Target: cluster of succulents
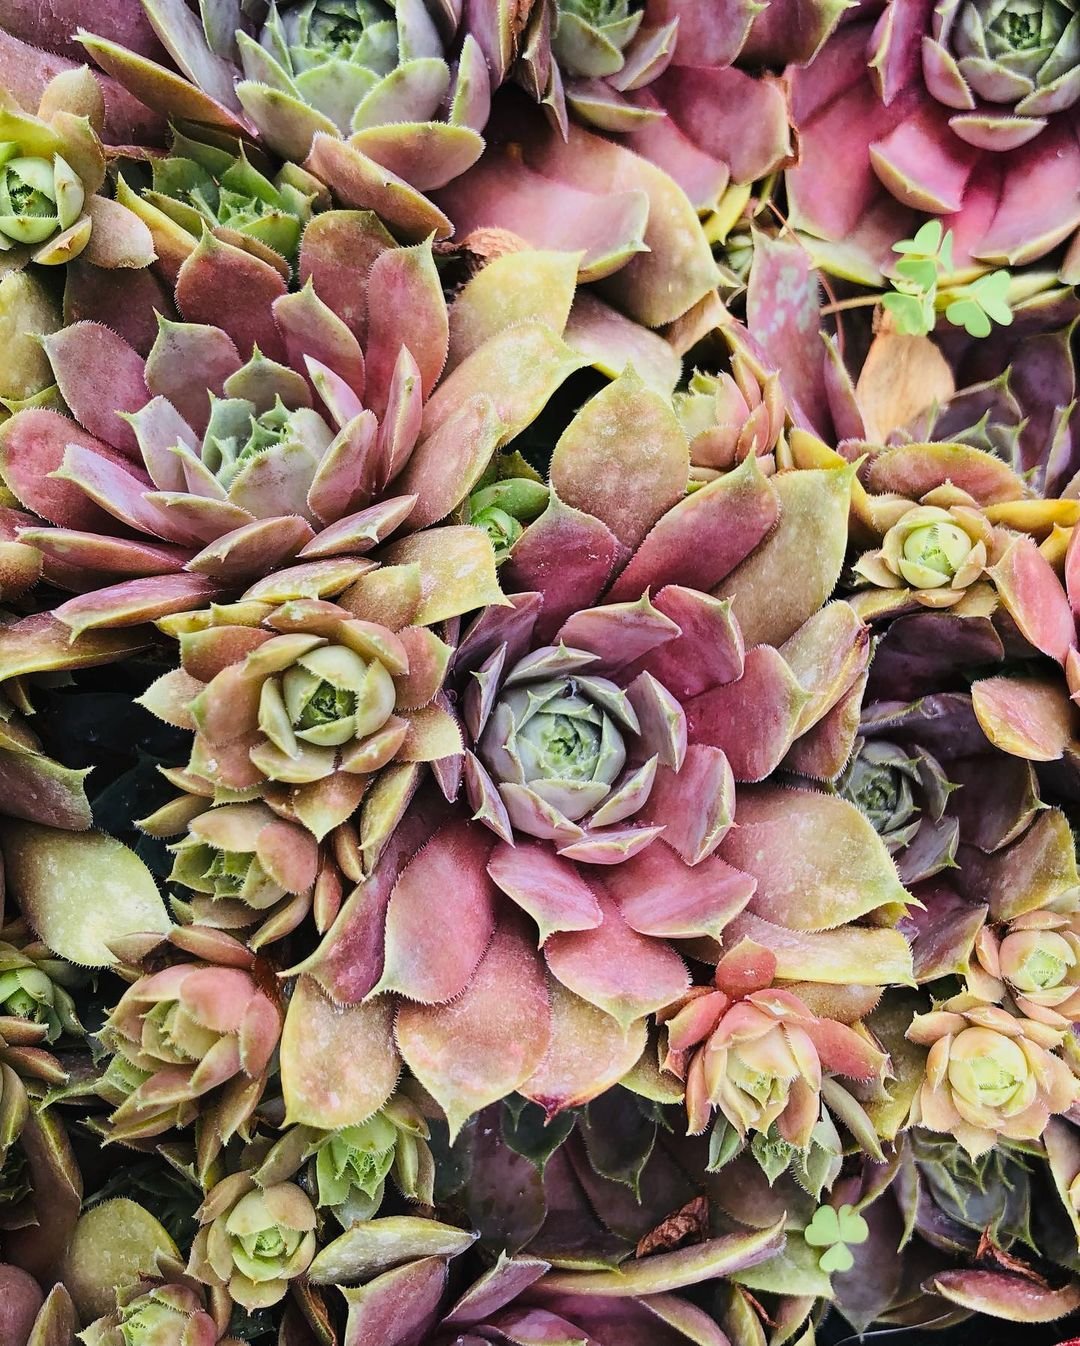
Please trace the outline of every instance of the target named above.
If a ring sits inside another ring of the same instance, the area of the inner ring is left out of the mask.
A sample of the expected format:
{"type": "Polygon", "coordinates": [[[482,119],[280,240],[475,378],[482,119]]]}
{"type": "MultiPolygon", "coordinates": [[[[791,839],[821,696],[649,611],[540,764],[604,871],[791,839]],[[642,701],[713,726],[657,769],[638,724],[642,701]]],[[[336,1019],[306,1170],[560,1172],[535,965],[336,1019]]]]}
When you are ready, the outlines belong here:
{"type": "Polygon", "coordinates": [[[901,1346],[976,1320],[1051,1346],[1080,1332],[1080,448],[1074,352],[1080,309],[1080,8],[1066,0],[370,0],[0,0],[0,1343],[4,1346],[826,1346],[881,1331],[901,1346]]]}

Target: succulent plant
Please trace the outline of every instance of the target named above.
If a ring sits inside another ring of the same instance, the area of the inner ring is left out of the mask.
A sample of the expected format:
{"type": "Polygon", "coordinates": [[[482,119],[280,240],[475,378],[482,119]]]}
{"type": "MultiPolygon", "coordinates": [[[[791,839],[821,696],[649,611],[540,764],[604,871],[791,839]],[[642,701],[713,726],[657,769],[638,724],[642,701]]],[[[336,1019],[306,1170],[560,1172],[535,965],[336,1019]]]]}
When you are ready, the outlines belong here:
{"type": "Polygon", "coordinates": [[[984,991],[990,989],[991,981],[1001,985],[992,987],[999,997],[1007,988],[1019,1011],[1027,1017],[1061,1028],[1073,1023],[1080,1012],[1077,915],[1036,909],[1019,915],[999,930],[984,926],[976,941],[977,966],[992,980],[973,978],[984,991]]]}
{"type": "Polygon", "coordinates": [[[832,259],[862,275],[884,260],[885,247],[908,232],[913,211],[938,215],[955,236],[957,268],[997,263],[1018,264],[1040,259],[1073,233],[1080,219],[1075,202],[1058,188],[1075,174],[1078,82],[1075,14],[1070,3],[998,3],[994,0],[950,0],[901,21],[902,0],[890,0],[882,12],[842,25],[816,64],[793,72],[793,112],[799,131],[801,163],[786,176],[793,224],[829,242],[832,259]],[[838,193],[823,188],[824,166],[840,144],[853,168],[838,193]]]}
{"type": "Polygon", "coordinates": [[[199,1100],[212,1093],[216,1106],[215,1135],[204,1142],[210,1151],[243,1127],[260,1098],[280,1032],[283,1017],[275,1000],[259,983],[255,957],[229,936],[193,926],[175,937],[177,945],[197,950],[196,961],[180,961],[138,978],[125,992],[109,1016],[100,1036],[112,1057],[97,1089],[114,1108],[109,1120],[110,1134],[118,1138],[154,1136],[173,1128],[190,1125],[199,1114],[199,1100]]]}
{"type": "Polygon", "coordinates": [[[53,1046],[63,1034],[81,1038],[83,1032],[70,991],[80,983],[79,973],[63,960],[53,957],[45,946],[28,936],[25,924],[4,927],[0,932],[5,938],[0,939],[0,1034],[6,1024],[17,1034],[19,1022],[36,1025],[44,1030],[42,1041],[53,1046]]]}
{"type": "Polygon", "coordinates": [[[324,185],[297,165],[288,162],[270,177],[251,162],[242,139],[228,149],[176,133],[172,137],[169,156],[152,160],[152,186],[137,192],[124,183],[118,197],[145,222],[155,240],[159,256],[175,259],[193,251],[205,227],[211,227],[219,237],[243,247],[264,248],[294,263],[303,231],[316,208],[327,204],[324,185]]]}
{"type": "Polygon", "coordinates": [[[474,163],[483,149],[482,133],[490,108],[490,76],[478,41],[438,7],[416,0],[391,5],[380,0],[303,0],[264,8],[262,22],[250,22],[238,3],[222,8],[203,4],[204,23],[192,23],[183,9],[147,9],[152,23],[187,79],[107,38],[84,32],[80,40],[99,65],[159,114],[239,136],[255,134],[275,153],[298,164],[335,189],[342,201],[360,191],[363,203],[416,241],[433,231],[449,234],[447,220],[422,193],[440,187],[474,163]]]}
{"type": "MultiPolygon", "coordinates": [[[[373,248],[378,255],[368,271],[360,253],[350,253],[342,271],[330,270],[322,287],[366,335],[366,349],[309,277],[303,291],[289,294],[272,265],[207,234],[181,266],[176,290],[190,322],[162,320],[146,361],[118,335],[92,322],[74,323],[47,343],[65,401],[86,429],[53,410],[26,410],[5,423],[0,457],[9,487],[52,526],[19,533],[44,556],[82,570],[78,588],[91,591],[57,611],[79,629],[150,619],[202,605],[294,558],[333,569],[352,557],[357,576],[369,562],[357,560],[406,522],[413,531],[444,517],[463,502],[500,445],[529,423],[558,385],[584,362],[560,339],[556,303],[543,300],[532,319],[507,327],[489,289],[460,295],[453,326],[462,325],[446,374],[451,324],[429,244],[399,249],[367,218],[330,212],[317,218],[320,240],[373,248]],[[220,290],[230,279],[253,286],[247,316],[227,308],[220,290]],[[105,358],[118,373],[107,394],[88,375],[105,358]],[[47,475],[56,469],[67,483],[58,491],[47,475]],[[221,327],[193,320],[205,316],[220,319],[221,327]]],[[[508,284],[528,285],[532,258],[525,254],[499,271],[508,284]]]]}
{"type": "Polygon", "coordinates": [[[752,1132],[768,1133],[774,1123],[781,1139],[795,1150],[808,1150],[821,1113],[820,1083],[825,1072],[865,1081],[884,1075],[887,1058],[869,1039],[844,1024],[818,1018],[793,992],[773,986],[777,962],[768,949],[747,938],[727,951],[717,965],[713,988],[695,988],[696,994],[664,1011],[666,1051],[662,1067],[684,1079],[690,1134],[701,1134],[708,1124],[713,1108],[719,1109],[741,1138],[752,1132]]]}
{"type": "Polygon", "coordinates": [[[117,1291],[117,1309],[91,1323],[78,1335],[85,1346],[213,1346],[226,1341],[219,1323],[207,1306],[205,1291],[189,1278],[175,1272],[170,1279],[159,1281],[141,1280],[119,1287],[117,1291]]]}
{"type": "Polygon", "coordinates": [[[760,378],[748,360],[736,352],[732,358],[730,374],[711,375],[695,371],[685,392],[677,393],[674,399],[677,413],[689,437],[693,479],[707,480],[753,454],[761,460],[763,470],[775,470],[775,448],[784,426],[785,410],[779,375],[771,371],[760,378]]]}
{"type": "Polygon", "coordinates": [[[990,525],[978,510],[975,500],[965,493],[941,487],[923,497],[923,503],[905,512],[886,532],[880,550],[864,554],[855,565],[855,572],[870,583],[885,588],[908,588],[915,601],[927,607],[948,607],[962,600],[965,589],[982,577],[987,561],[987,545],[991,537],[990,525]]]}
{"type": "Polygon", "coordinates": [[[86,68],[59,73],[42,93],[37,117],[28,114],[5,90],[0,111],[0,252],[6,253],[6,269],[17,269],[30,261],[39,265],[58,266],[85,253],[88,260],[101,267],[141,267],[154,258],[149,232],[136,216],[119,203],[98,195],[106,179],[106,158],[99,136],[103,128],[104,104],[101,90],[86,68]]]}
{"type": "Polygon", "coordinates": [[[316,1216],[313,1206],[301,1188],[288,1182],[258,1188],[248,1173],[242,1172],[227,1176],[211,1188],[199,1212],[201,1227],[188,1258],[188,1273],[213,1288],[226,1289],[231,1299],[250,1311],[278,1303],[288,1291],[289,1282],[307,1271],[316,1252],[316,1216]]]}
{"type": "Polygon", "coordinates": [[[926,1079],[917,1096],[911,1120],[933,1131],[950,1133],[974,1158],[989,1151],[1001,1136],[1015,1141],[1039,1138],[1050,1116],[1067,1111],[1076,1100],[1078,1084],[1067,1063],[1053,1052],[1062,1042],[1061,1030],[1016,1015],[964,993],[945,1002],[941,1007],[915,1017],[907,1034],[912,1041],[931,1048],[926,1064],[926,1079]]]}

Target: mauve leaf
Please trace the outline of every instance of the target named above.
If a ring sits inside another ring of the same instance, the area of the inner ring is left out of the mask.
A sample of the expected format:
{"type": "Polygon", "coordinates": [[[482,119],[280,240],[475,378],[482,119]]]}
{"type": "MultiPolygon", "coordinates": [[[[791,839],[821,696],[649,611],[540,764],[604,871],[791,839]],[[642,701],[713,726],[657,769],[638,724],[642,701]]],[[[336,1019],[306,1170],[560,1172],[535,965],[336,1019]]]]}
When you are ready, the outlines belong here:
{"type": "Polygon", "coordinates": [[[433,1220],[410,1216],[393,1216],[378,1218],[356,1224],[319,1250],[308,1271],[308,1279],[316,1285],[333,1285],[363,1279],[403,1263],[426,1257],[453,1257],[469,1248],[475,1240],[475,1233],[433,1220]]]}
{"type": "Polygon", "coordinates": [[[579,1106],[613,1086],[636,1064],[646,1047],[646,1024],[642,1018],[624,1027],[608,1014],[569,991],[553,977],[549,983],[551,1006],[551,1038],[547,1053],[533,1074],[518,1087],[521,1094],[544,1109],[548,1119],[565,1109],[579,1106]]]}
{"type": "MultiPolygon", "coordinates": [[[[398,1046],[412,1073],[444,1109],[453,1139],[469,1116],[517,1089],[540,1066],[550,1041],[550,1014],[548,994],[540,961],[523,928],[504,918],[465,991],[450,1004],[432,1006],[403,1003],[398,1010],[396,1033],[398,1046]]],[[[427,897],[455,882],[450,875],[442,888],[428,888],[427,897]]]]}
{"type": "Polygon", "coordinates": [[[635,549],[660,517],[684,496],[689,472],[688,439],[667,401],[646,388],[634,371],[628,370],[584,406],[557,442],[551,461],[551,483],[561,500],[600,519],[621,542],[635,549]],[[633,491],[625,489],[628,480],[635,482],[633,491]]]}
{"type": "Polygon", "coordinates": [[[1062,663],[1076,642],[1075,618],[1065,591],[1053,568],[1030,537],[1021,537],[1012,543],[1000,560],[989,572],[1002,603],[1026,639],[1042,652],[1062,663]]]}
{"type": "Polygon", "coordinates": [[[867,487],[874,494],[897,494],[915,501],[947,481],[972,495],[979,504],[986,505],[1024,498],[1024,483],[999,457],[983,450],[958,443],[903,444],[884,450],[872,459],[867,470],[867,487]]]}
{"type": "Polygon", "coordinates": [[[416,1339],[416,1334],[426,1332],[434,1323],[447,1279],[447,1263],[444,1257],[431,1256],[385,1271],[361,1287],[341,1289],[349,1309],[343,1346],[398,1346],[402,1342],[416,1339]]]}
{"type": "Polygon", "coordinates": [[[392,891],[386,913],[385,958],[382,976],[372,995],[394,990],[413,1000],[429,1004],[451,1000],[465,989],[489,944],[495,927],[497,891],[486,869],[494,840],[486,829],[460,819],[441,829],[405,868],[392,891]],[[433,893],[439,895],[437,904],[432,901],[433,893]]]}
{"type": "Polygon", "coordinates": [[[286,1110],[286,1124],[311,1126],[330,1131],[364,1122],[388,1100],[397,1084],[401,1062],[393,1042],[393,1006],[389,997],[354,1006],[342,1007],[332,1003],[311,976],[297,978],[286,1014],[280,1045],[281,1088],[286,1110]]]}
{"type": "Polygon", "coordinates": [[[819,609],[831,593],[839,577],[847,545],[849,504],[854,476],[854,468],[801,469],[776,476],[771,480],[780,502],[780,519],[775,529],[758,548],[714,589],[716,596],[732,598],[734,613],[748,647],[761,643],[780,644],[791,637],[805,621],[819,609]]]}
{"type": "Polygon", "coordinates": [[[602,918],[595,896],[572,862],[559,856],[546,843],[521,840],[515,844],[497,843],[488,865],[488,872],[502,891],[514,900],[538,925],[541,945],[553,931],[591,929],[601,924],[602,918]]]}
{"type": "Polygon", "coordinates": [[[972,847],[962,846],[956,879],[961,890],[970,900],[989,903],[992,921],[1009,921],[1022,914],[1043,907],[1070,911],[1080,890],[1074,839],[1066,816],[1056,808],[1040,813],[1024,835],[1010,847],[986,855],[972,847]]]}
{"type": "Polygon", "coordinates": [[[831,427],[825,384],[820,331],[820,282],[807,248],[798,240],[773,239],[754,230],[754,243],[747,292],[747,325],[752,336],[766,350],[780,372],[781,384],[789,401],[794,400],[820,435],[827,434],[831,427]]]}
{"type": "Polygon", "coordinates": [[[553,975],[574,993],[616,1018],[624,1027],[670,1002],[684,992],[688,983],[687,969],[678,955],[666,942],[643,936],[630,928],[614,900],[598,892],[598,903],[603,914],[602,924],[595,929],[552,934],[544,946],[544,956],[553,975]]]}
{"type": "Polygon", "coordinates": [[[1030,761],[1048,762],[1060,759],[1073,737],[1077,712],[1063,684],[1049,678],[999,676],[976,681],[971,687],[972,705],[981,728],[993,745],[1003,751],[1030,761]]]}
{"type": "Polygon", "coordinates": [[[506,327],[530,320],[542,322],[560,334],[565,327],[576,289],[579,255],[569,252],[535,249],[524,249],[493,259],[465,284],[454,299],[449,316],[449,353],[446,370],[451,370],[492,336],[506,327]]]}
{"type": "Polygon", "coordinates": [[[805,790],[765,785],[740,789],[737,800],[735,825],[721,844],[719,852],[731,865],[756,878],[759,885],[747,908],[751,912],[792,930],[825,930],[844,925],[879,908],[905,904],[912,900],[901,884],[889,853],[868,820],[852,805],[840,798],[805,790]]]}
{"type": "Polygon", "coordinates": [[[108,967],[118,962],[109,945],[125,936],[145,932],[166,933],[173,927],[150,871],[134,853],[115,839],[97,832],[72,833],[13,819],[0,820],[0,838],[8,886],[33,928],[53,952],[75,964],[87,967],[108,967]]]}
{"type": "Polygon", "coordinates": [[[924,1287],[928,1292],[935,1293],[968,1310],[1017,1323],[1052,1322],[1080,1308],[1080,1283],[1073,1281],[1057,1291],[1023,1276],[973,1269],[939,1271],[924,1287]]]}
{"type": "Polygon", "coordinates": [[[779,1222],[764,1229],[730,1234],[690,1247],[629,1262],[614,1271],[551,1272],[539,1284],[544,1291],[588,1296],[597,1295],[620,1297],[657,1294],[727,1276],[767,1260],[781,1250],[784,1244],[783,1223],[779,1222]]]}

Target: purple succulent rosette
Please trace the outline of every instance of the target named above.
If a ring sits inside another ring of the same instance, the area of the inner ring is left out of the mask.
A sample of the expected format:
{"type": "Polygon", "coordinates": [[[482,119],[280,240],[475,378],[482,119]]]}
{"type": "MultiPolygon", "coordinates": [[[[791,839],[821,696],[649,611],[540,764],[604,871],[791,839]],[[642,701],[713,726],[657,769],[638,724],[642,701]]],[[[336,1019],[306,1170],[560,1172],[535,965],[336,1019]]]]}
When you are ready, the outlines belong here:
{"type": "Polygon", "coordinates": [[[793,115],[800,132],[801,164],[787,175],[792,223],[873,264],[881,264],[892,242],[906,233],[914,211],[938,215],[955,236],[957,265],[1000,263],[1015,265],[1037,260],[1069,238],[1080,222],[1080,212],[1067,186],[1077,175],[1076,107],[1079,88],[1076,14],[1070,4],[1018,5],[969,0],[937,5],[928,3],[874,5],[842,26],[810,69],[792,71],[793,115]],[[835,191],[825,165],[842,143],[851,168],[835,191]]]}

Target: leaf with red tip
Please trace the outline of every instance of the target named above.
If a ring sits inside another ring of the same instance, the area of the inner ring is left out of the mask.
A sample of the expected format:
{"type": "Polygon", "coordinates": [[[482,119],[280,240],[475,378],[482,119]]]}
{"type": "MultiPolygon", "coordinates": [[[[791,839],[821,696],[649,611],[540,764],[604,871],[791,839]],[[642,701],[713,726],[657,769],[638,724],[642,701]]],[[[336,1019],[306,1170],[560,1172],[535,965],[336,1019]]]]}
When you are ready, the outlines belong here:
{"type": "Polygon", "coordinates": [[[199,575],[181,573],[127,581],[67,600],[54,610],[54,616],[68,627],[76,638],[89,629],[130,626],[153,621],[168,615],[201,607],[221,596],[222,586],[216,581],[199,575]]]}
{"type": "Polygon", "coordinates": [[[865,817],[852,805],[839,798],[804,790],[792,790],[771,786],[749,786],[738,791],[735,826],[721,843],[720,854],[732,865],[757,879],[758,887],[748,906],[750,911],[787,928],[797,930],[824,930],[844,925],[879,908],[906,904],[910,899],[881,840],[865,817]]]}
{"type": "Polygon", "coordinates": [[[598,517],[624,545],[636,549],[660,517],[684,496],[689,472],[688,438],[667,403],[646,387],[630,369],[586,403],[556,444],[550,465],[551,483],[564,502],[598,517]],[[626,490],[627,481],[634,481],[634,490],[626,490]]]}
{"type": "Polygon", "coordinates": [[[131,465],[127,458],[84,431],[68,417],[47,409],[28,409],[19,412],[0,426],[0,471],[8,488],[26,508],[50,522],[73,530],[109,534],[115,530],[114,517],[89,498],[79,485],[53,474],[60,469],[70,445],[76,445],[89,455],[98,455],[117,470],[127,472],[131,465]]]}
{"type": "Polygon", "coordinates": [[[272,307],[275,322],[284,342],[288,364],[298,373],[307,375],[306,359],[314,359],[337,374],[359,398],[363,396],[365,384],[365,359],[359,343],[350,328],[315,291],[313,284],[309,282],[298,292],[291,293],[274,300],[272,307]]]}
{"type": "Polygon", "coordinates": [[[657,648],[667,646],[680,633],[677,624],[656,609],[646,594],[638,603],[610,604],[577,610],[561,627],[553,643],[594,654],[598,661],[589,668],[590,675],[616,670],[628,664],[635,663],[657,648]]]}
{"type": "Polygon", "coordinates": [[[244,359],[248,358],[256,345],[269,359],[283,363],[286,356],[285,344],[273,319],[272,303],[288,291],[277,269],[253,254],[220,240],[207,230],[194,251],[184,262],[178,275],[176,287],[177,304],[187,322],[216,325],[229,336],[244,359]]]}
{"type": "Polygon", "coordinates": [[[569,507],[553,491],[544,513],[528,527],[515,545],[504,569],[508,588],[543,594],[543,609],[536,625],[536,638],[541,641],[550,640],[568,617],[600,596],[614,569],[626,556],[626,549],[603,523],[589,514],[569,507]]]}
{"type": "Polygon", "coordinates": [[[381,978],[371,995],[396,990],[410,999],[430,1004],[451,1000],[466,988],[495,930],[497,891],[486,869],[493,844],[489,833],[483,828],[460,820],[441,829],[404,869],[393,890],[386,913],[384,966],[381,978]]]}
{"type": "Polygon", "coordinates": [[[311,1126],[330,1131],[362,1123],[384,1105],[394,1091],[400,1071],[400,1061],[392,1036],[394,1008],[389,998],[347,1007],[337,1006],[325,996],[311,977],[301,976],[296,980],[285,1018],[280,1047],[282,1092],[286,1111],[286,1124],[311,1126]]]}
{"type": "Polygon", "coordinates": [[[712,854],[732,825],[735,799],[735,784],[731,766],[722,750],[710,745],[690,743],[679,770],[663,765],[658,767],[649,798],[638,817],[641,822],[663,828],[663,841],[678,853],[687,865],[694,866],[712,854]]]}
{"type": "Polygon", "coordinates": [[[532,1075],[518,1087],[522,1095],[543,1108],[549,1119],[566,1108],[581,1106],[613,1086],[630,1071],[646,1049],[647,1035],[645,1020],[641,1019],[622,1026],[611,1016],[569,991],[557,979],[549,978],[548,984],[551,1003],[551,1038],[546,1054],[532,1075]]]}
{"type": "Polygon", "coordinates": [[[466,401],[435,430],[416,445],[402,472],[395,480],[394,489],[415,496],[416,503],[409,517],[410,528],[423,528],[443,518],[462,502],[479,480],[490,462],[503,435],[503,427],[490,396],[480,393],[466,401]]]}
{"type": "Polygon", "coordinates": [[[600,1008],[626,1026],[668,1004],[685,991],[689,978],[681,958],[666,944],[638,933],[629,926],[615,901],[598,890],[597,900],[604,920],[596,929],[554,934],[545,942],[544,954],[550,970],[570,991],[600,1008]]]}
{"type": "Polygon", "coordinates": [[[955,443],[904,444],[886,449],[873,457],[867,469],[867,487],[874,494],[896,494],[909,499],[917,500],[946,481],[973,496],[981,506],[1021,499],[1026,495],[1023,482],[1002,459],[991,453],[968,445],[955,443]]]}
{"type": "Polygon", "coordinates": [[[643,666],[681,700],[697,695],[712,687],[737,680],[744,672],[744,648],[741,633],[731,613],[730,603],[694,589],[669,584],[657,593],[654,602],[657,610],[676,623],[680,633],[675,639],[651,652],[643,666]]]}
{"type": "Polygon", "coordinates": [[[242,361],[230,337],[218,327],[203,324],[173,322],[161,318],[157,335],[146,362],[145,373],[147,385],[152,393],[166,397],[199,437],[206,431],[212,403],[208,394],[223,396],[225,381],[241,368],[242,361]]]}
{"type": "Polygon", "coordinates": [[[516,1090],[538,1069],[547,1051],[551,1032],[548,993],[542,967],[522,927],[503,918],[463,995],[448,1005],[433,1006],[402,1004],[398,1011],[395,1029],[398,1046],[410,1070],[441,1106],[446,1115],[452,1140],[470,1115],[516,1090]]]}
{"type": "Polygon", "coordinates": [[[765,539],[779,518],[780,506],[775,486],[763,476],[756,457],[750,454],[737,468],[680,500],[656,522],[621,575],[615,580],[609,596],[612,601],[623,601],[637,597],[648,588],[684,584],[688,589],[710,590],[717,585],[765,539]]]}
{"type": "Polygon", "coordinates": [[[591,930],[600,925],[603,918],[595,896],[573,863],[560,857],[546,843],[521,840],[515,846],[501,841],[495,846],[488,864],[488,872],[497,885],[523,909],[537,924],[542,945],[554,931],[591,930]]]}
{"type": "Polygon", "coordinates": [[[1076,645],[1076,622],[1069,600],[1053,568],[1030,537],[1020,537],[1013,542],[997,564],[988,572],[1006,609],[1028,641],[1045,654],[1063,664],[1070,649],[1076,645]]]}
{"type": "Polygon", "coordinates": [[[976,681],[971,687],[972,705],[981,728],[994,746],[1007,753],[1032,761],[1051,761],[1060,759],[1076,731],[1077,711],[1063,686],[1051,678],[999,676],[976,681]]]}
{"type": "Polygon", "coordinates": [[[368,303],[368,333],[366,347],[368,394],[365,402],[381,419],[388,404],[389,389],[401,347],[407,346],[418,367],[424,399],[430,396],[446,362],[449,336],[448,316],[438,272],[435,267],[430,240],[411,248],[397,248],[383,252],[373,263],[367,281],[368,303]]]}
{"type": "Polygon", "coordinates": [[[691,868],[662,841],[604,873],[604,887],[615,898],[626,924],[641,934],[662,939],[709,937],[718,941],[729,922],[743,910],[756,888],[755,880],[714,855],[691,868]]]}
{"type": "Polygon", "coordinates": [[[1072,1282],[1057,1290],[1020,1275],[972,1269],[941,1271],[932,1276],[926,1287],[928,1292],[937,1294],[971,1312],[985,1314],[1014,1323],[1042,1323],[1054,1321],[1080,1308],[1080,1284],[1072,1282]]]}
{"type": "Polygon", "coordinates": [[[854,468],[802,469],[778,475],[772,480],[780,505],[779,522],[768,538],[713,591],[719,596],[733,599],[733,610],[748,646],[760,643],[779,644],[791,637],[806,620],[819,609],[832,592],[839,577],[847,547],[849,505],[854,475],[854,468]]]}
{"type": "Polygon", "coordinates": [[[122,338],[103,325],[91,322],[79,322],[42,339],[64,400],[74,416],[89,432],[132,459],[139,461],[139,445],[131,428],[119,413],[136,413],[147,401],[149,396],[143,375],[144,362],[137,352],[122,338]],[[101,380],[101,370],[110,372],[106,383],[101,380]]]}
{"type": "Polygon", "coordinates": [[[782,657],[773,647],[761,645],[747,652],[741,679],[712,689],[685,702],[689,742],[717,747],[726,754],[736,781],[760,781],[774,771],[792,744],[809,698],[782,657]]]}
{"type": "Polygon", "coordinates": [[[317,294],[349,327],[362,343],[367,339],[367,277],[376,258],[385,250],[396,246],[394,239],[374,213],[367,210],[330,210],[314,216],[305,229],[301,243],[298,269],[301,282],[312,281],[317,294]]]}

